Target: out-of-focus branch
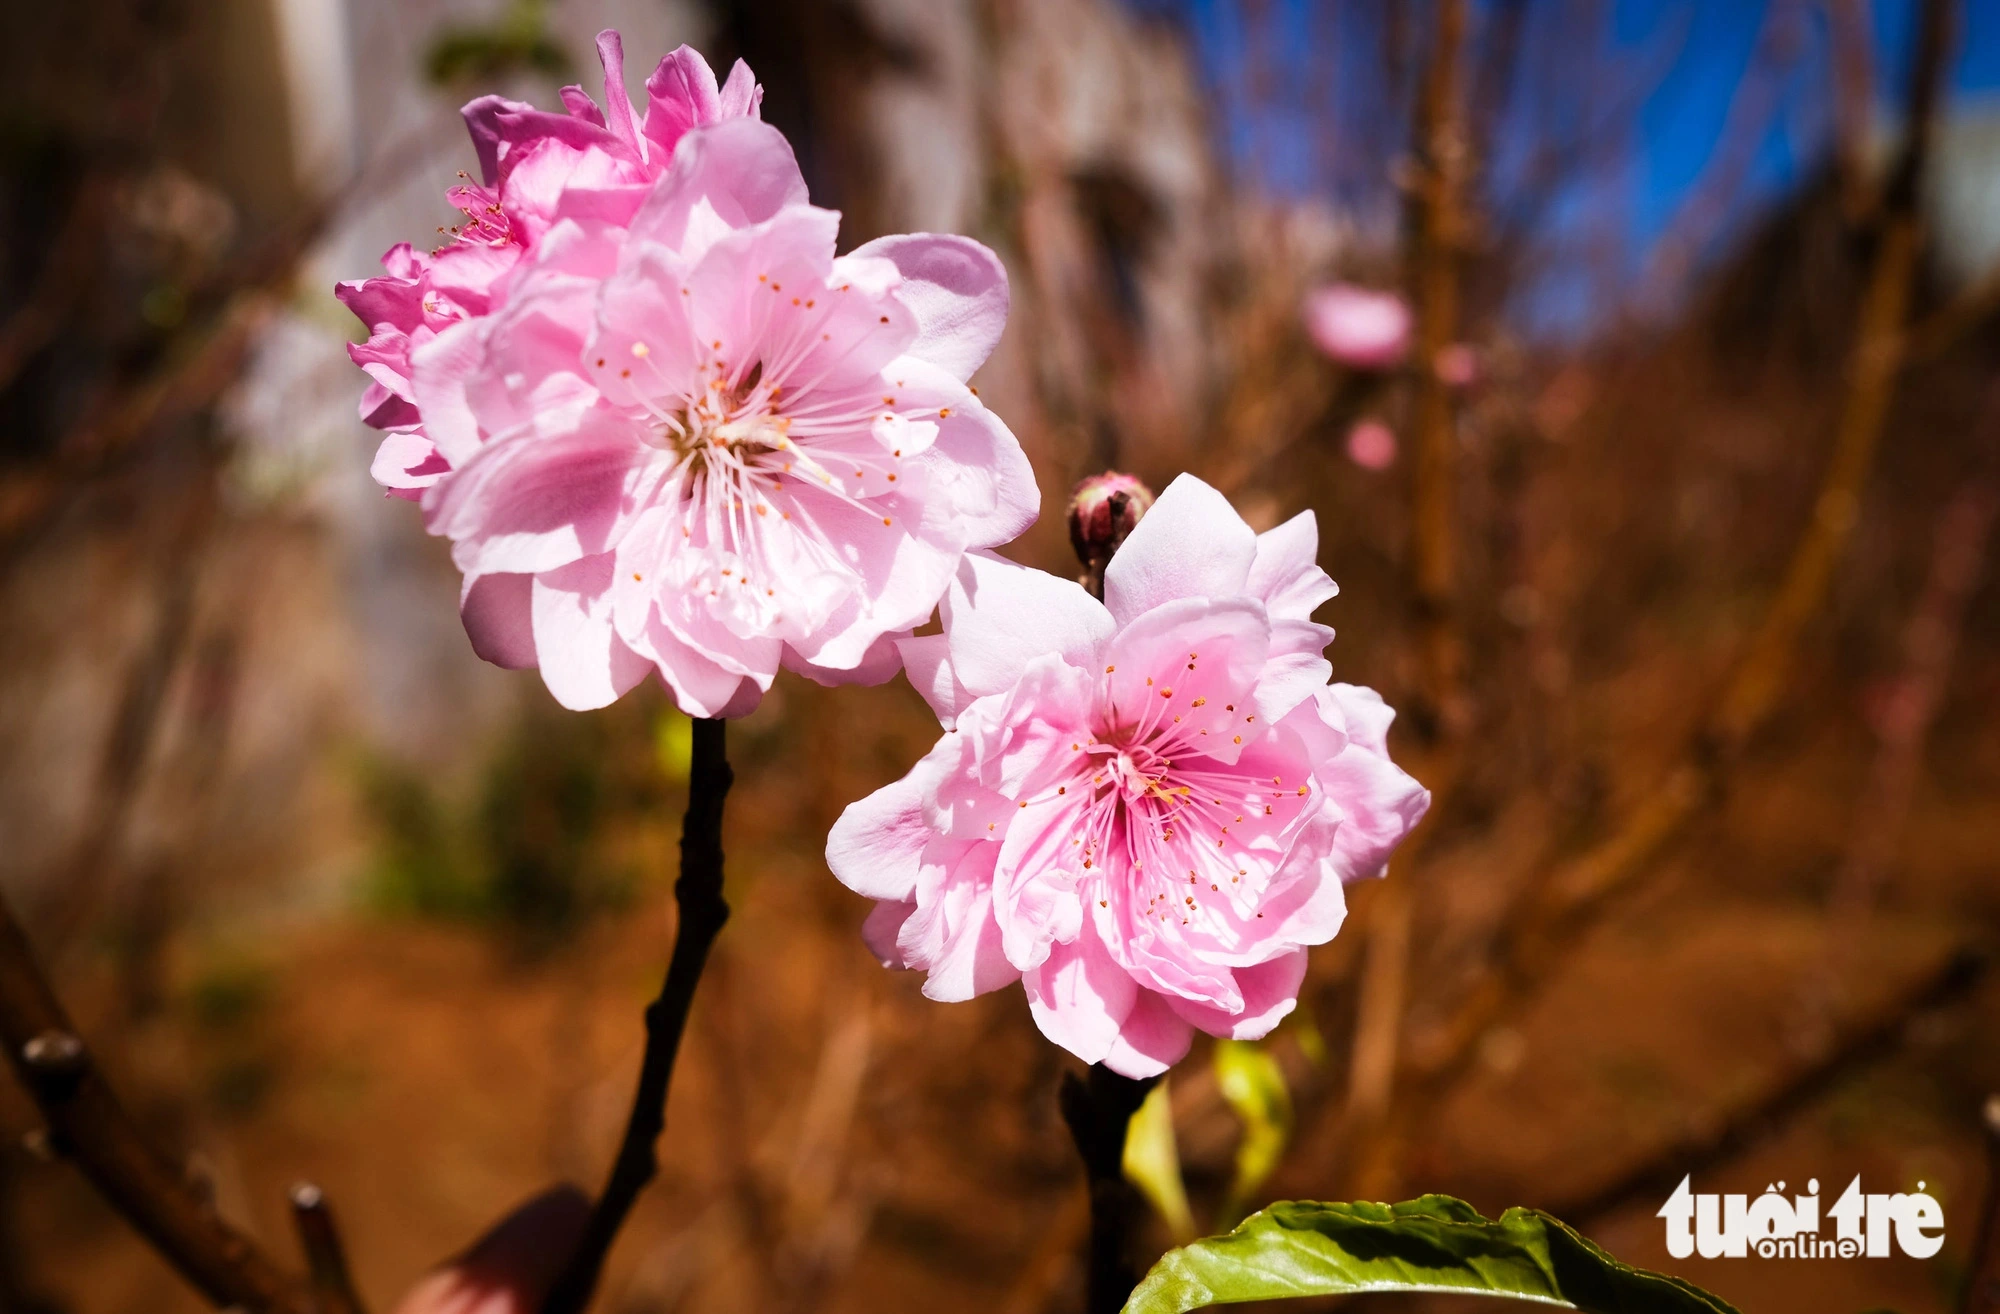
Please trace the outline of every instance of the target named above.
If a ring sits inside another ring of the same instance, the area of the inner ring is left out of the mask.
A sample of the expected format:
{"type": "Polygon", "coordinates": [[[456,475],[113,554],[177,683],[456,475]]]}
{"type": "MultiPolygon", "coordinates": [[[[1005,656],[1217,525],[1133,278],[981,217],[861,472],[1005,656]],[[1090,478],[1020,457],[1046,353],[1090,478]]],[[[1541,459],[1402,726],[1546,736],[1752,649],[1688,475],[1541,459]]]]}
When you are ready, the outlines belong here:
{"type": "MultiPolygon", "coordinates": [[[[1418,158],[1409,198],[1410,280],[1416,309],[1412,426],[1414,454],[1412,555],[1421,679],[1411,717],[1422,743],[1411,764],[1432,790],[1435,809],[1457,776],[1459,752],[1472,715],[1464,686],[1465,646],[1457,615],[1457,399],[1438,371],[1439,356],[1460,336],[1460,265],[1466,234],[1464,191],[1471,156],[1464,126],[1464,74],[1467,15],[1465,0],[1440,0],[1412,132],[1418,158]]],[[[1343,1119],[1346,1143],[1364,1148],[1353,1171],[1355,1193],[1366,1196],[1387,1165],[1376,1156],[1374,1129],[1387,1114],[1397,1071],[1408,974],[1417,849],[1406,845],[1372,906],[1343,1119]]]]}
{"type": "Polygon", "coordinates": [[[1837,158],[1844,206],[1850,220],[1861,221],[1869,207],[1866,151],[1874,105],[1874,80],[1867,0],[1827,0],[1830,45],[1833,67],[1833,104],[1837,158]]]}
{"type": "Polygon", "coordinates": [[[322,1190],[311,1182],[299,1182],[289,1192],[295,1226],[307,1261],[313,1300],[318,1314],[365,1314],[365,1307],[356,1290],[348,1266],[345,1250],[331,1209],[322,1190]]]}
{"type": "Polygon", "coordinates": [[[1900,1050],[1912,1020],[1964,999],[1982,979],[1988,963],[1977,951],[1962,949],[1846,1036],[1829,1040],[1747,1102],[1711,1120],[1703,1131],[1668,1144],[1607,1183],[1577,1197],[1551,1204],[1548,1211],[1575,1225],[1583,1225],[1637,1201],[1652,1203],[1669,1192],[1684,1174],[1702,1172],[1736,1158],[1853,1075],[1900,1050]]]}
{"type": "Polygon", "coordinates": [[[238,376],[254,335],[276,305],[269,294],[261,290],[239,293],[221,313],[204,338],[184,356],[169,362],[134,390],[108,402],[58,442],[55,454],[38,468],[0,482],[0,570],[18,558],[18,551],[57,505],[63,492],[124,456],[161,425],[206,411],[238,376]]]}
{"type": "Polygon", "coordinates": [[[634,1103],[611,1175],[595,1204],[578,1247],[541,1307],[542,1314],[578,1314],[588,1306],[607,1254],[639,1194],[658,1172],[657,1142],[664,1129],[666,1099],[680,1041],[707,957],[730,912],[723,896],[722,824],[725,799],[734,779],[726,757],[726,721],[699,718],[694,721],[689,796],[681,841],[681,872],[674,889],[680,916],[673,950],[661,992],[645,1011],[647,1039],[634,1103]]]}
{"type": "Polygon", "coordinates": [[[1960,1314],[2000,1314],[2000,1094],[1989,1095],[1982,1110],[1982,1128],[1986,1154],[1987,1176],[1986,1197],[1972,1260],[1967,1272],[1960,1305],[1960,1314]]]}
{"type": "Polygon", "coordinates": [[[1992,533],[2000,511],[2000,384],[1993,385],[1982,421],[1985,455],[1981,471],[1953,496],[1939,517],[1926,581],[1901,636],[1902,661],[1879,715],[1879,747],[1864,794],[1873,804],[1863,811],[1832,894],[1836,917],[1859,918],[1872,904],[1883,872],[1891,863],[1906,822],[1920,772],[1925,742],[1943,705],[1967,610],[1982,580],[1992,533]]]}
{"type": "Polygon", "coordinates": [[[1798,638],[1825,598],[1833,569],[1851,535],[1902,361],[1901,347],[1922,244],[1918,189],[1930,148],[1948,41],[1950,0],[1926,0],[1907,110],[1908,135],[1885,194],[1873,264],[1859,313],[1834,448],[1808,524],[1762,622],[1684,755],[1608,839],[1569,862],[1546,867],[1534,878],[1498,936],[1495,968],[1469,993],[1436,1039],[1401,1068],[1403,1091],[1378,1142],[1382,1156],[1394,1155],[1403,1139],[1427,1118],[1469,1061],[1482,1035],[1547,981],[1610,896],[1629,885],[1712,796],[1727,768],[1769,716],[1789,675],[1798,638]]]}
{"type": "Polygon", "coordinates": [[[77,1164],[107,1201],[182,1275],[218,1306],[238,1306],[255,1314],[314,1314],[310,1296],[287,1276],[249,1238],[226,1223],[144,1135],[114,1095],[40,971],[9,907],[0,899],[0,1039],[15,1070],[47,1122],[51,1146],[77,1164]]]}
{"type": "Polygon", "coordinates": [[[85,288],[91,263],[99,250],[105,216],[113,186],[109,178],[99,175],[86,178],[80,185],[59,235],[43,261],[41,272],[25,302],[0,327],[0,392],[10,386],[30,360],[55,337],[68,310],[85,288]]]}

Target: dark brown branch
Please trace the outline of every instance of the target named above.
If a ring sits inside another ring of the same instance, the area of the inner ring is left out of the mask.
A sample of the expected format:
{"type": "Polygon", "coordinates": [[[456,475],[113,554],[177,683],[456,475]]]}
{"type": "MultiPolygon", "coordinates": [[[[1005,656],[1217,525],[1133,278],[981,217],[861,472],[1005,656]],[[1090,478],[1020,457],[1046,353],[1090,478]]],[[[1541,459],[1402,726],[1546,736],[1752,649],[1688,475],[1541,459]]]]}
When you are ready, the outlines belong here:
{"type": "Polygon", "coordinates": [[[40,971],[10,908],[0,899],[0,1038],[14,1069],[46,1120],[50,1147],[73,1161],[118,1213],[134,1226],[177,1271],[218,1306],[239,1306],[253,1314],[312,1314],[310,1299],[250,1239],[227,1224],[143,1134],[111,1090],[40,971]]]}
{"type": "Polygon", "coordinates": [[[1086,1314],[1118,1314],[1139,1279],[1129,1253],[1133,1221],[1139,1216],[1141,1201],[1123,1174],[1123,1155],[1129,1122],[1159,1078],[1131,1079],[1098,1064],[1090,1068],[1086,1080],[1066,1071],[1059,1092],[1060,1109],[1084,1162],[1090,1202],[1090,1236],[1087,1264],[1086,1314]]]}
{"type": "Polygon", "coordinates": [[[595,1203],[579,1246],[542,1306],[542,1314],[578,1314],[588,1306],[608,1251],[638,1196],[658,1171],[656,1144],[664,1128],[666,1099],[681,1037],[707,957],[730,912],[723,896],[722,826],[724,803],[734,777],[726,759],[725,722],[719,718],[694,721],[689,800],[681,840],[681,872],[674,889],[680,916],[673,950],[661,992],[645,1011],[647,1042],[633,1108],[608,1182],[595,1203]]]}
{"type": "Polygon", "coordinates": [[[1902,1045],[1912,1019],[1963,999],[1981,981],[1988,963],[1978,952],[1964,948],[1883,1008],[1879,1015],[1849,1035],[1824,1045],[1814,1057],[1780,1078],[1756,1098],[1714,1120],[1707,1131],[1671,1143],[1605,1185],[1573,1199],[1556,1203],[1548,1211],[1575,1225],[1585,1225],[1637,1200],[1652,1203],[1668,1194],[1686,1173],[1699,1173],[1736,1158],[1858,1072],[1895,1053],[1902,1045]]]}
{"type": "Polygon", "coordinates": [[[2000,1314],[2000,1094],[1988,1095],[1982,1113],[1982,1118],[1988,1176],[1985,1201],[1975,1249],[1961,1297],[1960,1314],[2000,1314]]]}
{"type": "Polygon", "coordinates": [[[311,1290],[318,1314],[365,1314],[365,1308],[352,1281],[343,1244],[331,1209],[322,1190],[311,1182],[299,1182],[289,1192],[295,1226],[307,1261],[311,1290]]]}

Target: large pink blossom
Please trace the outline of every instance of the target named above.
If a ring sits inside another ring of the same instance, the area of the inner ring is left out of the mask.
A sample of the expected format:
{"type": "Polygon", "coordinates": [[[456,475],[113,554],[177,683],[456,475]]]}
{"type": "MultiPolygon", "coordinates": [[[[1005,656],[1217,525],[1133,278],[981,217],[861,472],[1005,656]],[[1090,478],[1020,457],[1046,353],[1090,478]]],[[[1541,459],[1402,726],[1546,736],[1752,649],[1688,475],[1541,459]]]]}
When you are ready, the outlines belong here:
{"type": "Polygon", "coordinates": [[[434,455],[404,472],[417,480],[428,530],[451,539],[465,580],[460,609],[476,652],[503,666],[536,668],[565,707],[602,707],[656,670],[692,716],[739,715],[753,708],[781,665],[827,683],[884,680],[899,664],[893,638],[927,621],[965,551],[1008,542],[1036,518],[1040,497],[1020,445],[966,384],[997,342],[1008,312],[1008,282],[996,257],[968,238],[923,234],[883,238],[836,258],[837,213],[810,206],[792,151],[778,131],[745,114],[654,129],[664,101],[656,100],[643,129],[546,114],[512,172],[508,130],[532,112],[494,114],[501,196],[546,157],[560,161],[562,183],[526,189],[518,211],[503,204],[511,262],[480,309],[436,325],[408,351],[407,405],[434,455]],[[649,167],[671,144],[671,163],[649,183],[638,178],[649,167]]]}
{"type": "Polygon", "coordinates": [[[829,837],[828,862],[844,884],[879,901],[864,934],[886,965],[926,970],[926,995],[957,1001],[1022,979],[1035,1020],[1046,1035],[1080,1057],[1137,1078],[1162,1071],[1186,1052],[1194,1029],[1239,1038],[1261,1037],[1294,1007],[1310,946],[1332,939],[1345,915],[1344,882],[1376,875],[1428,805],[1429,794],[1388,759],[1385,736],[1393,714],[1372,690],[1334,683],[1322,651],[1333,635],[1309,617],[1336,589],[1316,564],[1317,530],[1310,512],[1257,536],[1209,486],[1183,475],[1161,497],[1108,564],[1103,604],[1073,583],[981,553],[967,555],[944,601],[944,633],[900,641],[908,672],[949,730],[908,775],[848,808],[829,837]]]}
{"type": "Polygon", "coordinates": [[[685,45],[663,59],[647,82],[648,105],[636,115],[624,87],[622,46],[617,32],[605,31],[597,40],[604,71],[604,108],[575,85],[562,91],[566,113],[549,113],[493,95],[476,99],[463,108],[481,172],[480,182],[452,187],[446,196],[465,218],[434,253],[401,242],[383,255],[386,276],[339,284],[335,294],[365,323],[371,336],[348,350],[372,380],[360,403],[364,421],[388,432],[377,454],[372,473],[392,494],[414,500],[450,467],[426,434],[413,391],[411,354],[451,324],[489,314],[505,299],[513,270],[563,216],[585,217],[600,223],[623,223],[638,211],[650,183],[666,173],[679,139],[693,126],[758,115],[762,92],[741,60],[721,87],[702,56],[685,45]]]}

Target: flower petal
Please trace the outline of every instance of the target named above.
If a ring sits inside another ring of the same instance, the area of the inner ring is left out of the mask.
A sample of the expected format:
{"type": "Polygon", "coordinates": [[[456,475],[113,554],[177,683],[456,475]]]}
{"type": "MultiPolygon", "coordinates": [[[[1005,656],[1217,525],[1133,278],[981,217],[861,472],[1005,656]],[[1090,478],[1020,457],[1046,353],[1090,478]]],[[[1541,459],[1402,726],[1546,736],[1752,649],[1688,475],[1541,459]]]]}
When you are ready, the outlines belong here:
{"type": "Polygon", "coordinates": [[[983,550],[967,553],[942,603],[951,664],[957,680],[973,695],[980,696],[1010,688],[1034,658],[1051,652],[1076,665],[1091,667],[1114,629],[1111,614],[1076,583],[1013,563],[983,550]]]}
{"type": "Polygon", "coordinates": [[[1246,580],[1256,552],[1256,535],[1217,490],[1191,475],[1182,474],[1166,489],[1113,557],[1105,572],[1105,605],[1121,624],[1130,622],[1152,608],[1177,599],[1195,597],[1225,597],[1246,592],[1246,580]]]}
{"type": "Polygon", "coordinates": [[[1139,991],[1132,978],[1109,957],[1088,923],[1072,944],[1054,946],[1047,960],[1022,976],[1033,1019],[1045,1036],[1089,1064],[1108,1059],[1136,1002],[1139,991]]]}
{"type": "Polygon", "coordinates": [[[543,679],[560,704],[575,711],[607,706],[639,683],[652,666],[623,643],[613,626],[609,587],[616,564],[608,553],[535,575],[530,599],[534,640],[543,679]]]}
{"type": "Polygon", "coordinates": [[[963,382],[984,362],[999,341],[1008,316],[1010,297],[1006,270],[994,253],[979,242],[962,236],[920,233],[881,237],[856,249],[854,255],[887,258],[900,270],[903,280],[895,295],[915,312],[921,332],[910,353],[946,370],[963,382]]]}

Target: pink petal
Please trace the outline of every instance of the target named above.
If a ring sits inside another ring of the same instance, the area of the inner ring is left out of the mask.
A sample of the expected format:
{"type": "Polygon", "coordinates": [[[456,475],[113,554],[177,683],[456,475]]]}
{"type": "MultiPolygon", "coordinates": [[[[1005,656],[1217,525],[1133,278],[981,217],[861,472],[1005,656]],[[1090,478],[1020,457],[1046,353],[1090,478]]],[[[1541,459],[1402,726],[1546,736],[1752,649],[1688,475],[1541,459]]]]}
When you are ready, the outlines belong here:
{"type": "Polygon", "coordinates": [[[643,154],[633,119],[632,109],[623,78],[623,54],[622,39],[616,29],[606,29],[597,34],[596,43],[604,75],[605,125],[613,135],[630,147],[635,156],[643,154]]]}
{"type": "Polygon", "coordinates": [[[461,589],[461,618],[476,655],[489,662],[507,669],[529,669],[539,664],[532,623],[531,600],[532,576],[521,574],[466,576],[461,589]]]}
{"type": "Polygon", "coordinates": [[[942,368],[964,381],[988,358],[1002,335],[1009,311],[1009,291],[1006,271],[994,253],[981,244],[963,236],[918,233],[881,237],[856,249],[855,256],[888,258],[900,270],[903,280],[895,295],[915,312],[921,333],[909,352],[942,368]]]}
{"type": "Polygon", "coordinates": [[[921,777],[914,769],[910,774],[847,806],[829,833],[826,852],[827,863],[837,879],[860,894],[881,900],[898,900],[914,898],[924,849],[934,837],[925,821],[921,777]]]}
{"type": "Polygon", "coordinates": [[[534,639],[543,680],[559,703],[573,710],[588,710],[608,705],[643,680],[651,666],[618,638],[612,620],[608,588],[616,564],[608,553],[538,574],[533,581],[531,608],[534,639]]]}
{"type": "Polygon", "coordinates": [[[1161,996],[1162,1002],[1178,1016],[1209,1034],[1238,1039],[1260,1039],[1296,1008],[1298,991],[1306,973],[1307,951],[1301,947],[1256,965],[1234,969],[1236,982],[1242,998],[1242,1009],[1231,1014],[1174,996],[1161,996]]]}
{"type": "Polygon", "coordinates": [[[1155,607],[1178,598],[1223,597],[1245,593],[1248,574],[1256,553],[1256,535],[1217,490],[1191,475],[1182,474],[1165,490],[1110,561],[1105,574],[1105,605],[1122,625],[1155,607]]]}
{"type": "Polygon", "coordinates": [[[1141,989],[1110,1050],[1102,1062],[1111,1070],[1127,1077],[1139,1079],[1158,1075],[1185,1056],[1191,1045],[1193,1028],[1169,1007],[1164,997],[1150,990],[1141,989]]]}
{"type": "MultiPolygon", "coordinates": [[[[644,123],[644,134],[655,146],[659,160],[670,160],[680,139],[688,130],[700,124],[714,122],[724,117],[714,74],[704,57],[685,43],[663,58],[646,82],[649,104],[644,123]]],[[[738,67],[748,72],[739,60],[738,67]]]]}
{"type": "Polygon", "coordinates": [[[890,634],[882,636],[869,646],[858,663],[853,668],[839,668],[815,665],[804,658],[788,645],[781,659],[784,668],[824,686],[833,687],[850,684],[873,686],[887,682],[903,667],[898,645],[904,636],[890,634]]]}
{"type": "Polygon", "coordinates": [[[1091,668],[1114,627],[1110,614],[1078,585],[980,551],[967,553],[942,603],[953,674],[967,691],[978,696],[1009,688],[1035,657],[1054,652],[1073,664],[1091,668]]]}
{"type": "Polygon", "coordinates": [[[1046,961],[1022,976],[1032,1015],[1045,1036],[1089,1064],[1109,1058],[1140,993],[1133,980],[1107,954],[1088,925],[1073,944],[1055,946],[1046,961]]]}
{"type": "Polygon", "coordinates": [[[991,548],[1013,541],[1037,520],[1040,508],[1040,494],[1032,468],[1017,439],[999,418],[973,398],[939,421],[937,437],[923,459],[932,472],[932,486],[938,496],[949,504],[970,548],[991,548]]]}
{"type": "Polygon", "coordinates": [[[970,702],[972,697],[954,677],[949,662],[949,639],[942,633],[900,638],[894,640],[904,670],[912,686],[923,697],[946,728],[950,729],[960,708],[970,702]]]}
{"type": "Polygon", "coordinates": [[[906,969],[911,966],[904,958],[897,941],[904,924],[916,910],[915,901],[882,901],[875,904],[865,919],[862,929],[863,942],[885,968],[906,969]]]}
{"type": "Polygon", "coordinates": [[[1247,592],[1264,600],[1273,619],[1308,621],[1317,607],[1338,594],[1338,587],[1317,564],[1318,539],[1315,514],[1309,509],[1257,537],[1255,555],[1245,583],[1247,592]]]}
{"type": "Polygon", "coordinates": [[[555,569],[613,546],[627,516],[624,495],[627,482],[649,451],[631,430],[602,415],[569,433],[558,435],[528,433],[480,447],[472,459],[425,495],[428,530],[454,539],[454,558],[466,573],[533,573],[555,569]]]}
{"type": "Polygon", "coordinates": [[[633,236],[663,243],[692,259],[724,230],[763,222],[788,206],[807,204],[807,192],[789,143],[779,131],[754,119],[731,119],[687,132],[675,149],[670,171],[657,182],[629,226],[633,236]],[[708,230],[698,244],[688,242],[697,207],[703,202],[721,230],[708,230]]]}
{"type": "Polygon", "coordinates": [[[905,963],[928,972],[923,994],[940,1002],[960,1002],[1012,983],[1020,975],[1002,952],[1000,931],[992,916],[992,870],[997,844],[975,843],[963,845],[936,844],[924,866],[916,896],[917,912],[901,926],[897,942],[905,963]]]}

